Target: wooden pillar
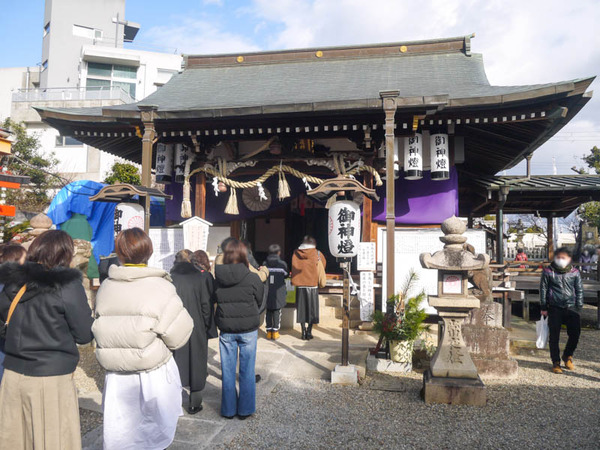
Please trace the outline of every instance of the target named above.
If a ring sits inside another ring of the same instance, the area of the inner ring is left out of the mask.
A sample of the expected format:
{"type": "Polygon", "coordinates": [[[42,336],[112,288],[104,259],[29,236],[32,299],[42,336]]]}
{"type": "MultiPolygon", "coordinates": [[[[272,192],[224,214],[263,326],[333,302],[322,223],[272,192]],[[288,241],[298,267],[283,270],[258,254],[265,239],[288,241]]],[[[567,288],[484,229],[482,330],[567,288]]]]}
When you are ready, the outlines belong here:
{"type": "Polygon", "coordinates": [[[241,235],[241,221],[239,220],[234,220],[230,222],[230,235],[236,239],[239,239],[241,235]]]}
{"type": "MultiPolygon", "coordinates": [[[[140,112],[140,117],[144,127],[142,142],[142,171],[141,178],[142,186],[150,188],[152,183],[152,178],[151,174],[153,153],[153,142],[156,134],[154,124],[157,106],[153,105],[137,105],[140,112]]],[[[150,209],[151,197],[146,195],[144,205],[145,212],[144,223],[144,229],[147,234],[150,227],[150,209]]]]}
{"type": "Polygon", "coordinates": [[[503,226],[504,222],[503,213],[503,206],[501,203],[498,207],[496,214],[496,260],[497,264],[504,264],[504,257],[503,226]]]}
{"type": "MultiPolygon", "coordinates": [[[[380,93],[383,103],[383,107],[385,114],[385,138],[386,160],[386,250],[387,256],[386,263],[386,294],[388,298],[396,294],[395,283],[395,188],[394,175],[395,169],[394,165],[395,145],[395,114],[397,110],[397,103],[399,95],[399,91],[388,91],[380,93]]],[[[382,299],[382,303],[388,300],[382,299]]]]}
{"type": "MultiPolygon", "coordinates": [[[[364,196],[363,203],[362,231],[362,242],[372,242],[372,200],[366,196],[364,196]]],[[[373,188],[373,176],[370,172],[365,172],[363,179],[363,183],[365,187],[370,189],[373,188]]]]}
{"type": "Polygon", "coordinates": [[[549,214],[547,217],[547,256],[549,261],[552,261],[554,254],[554,229],[553,214],[549,214]]]}
{"type": "Polygon", "coordinates": [[[205,219],[206,217],[206,176],[204,172],[199,172],[195,177],[195,216],[205,219]]]}

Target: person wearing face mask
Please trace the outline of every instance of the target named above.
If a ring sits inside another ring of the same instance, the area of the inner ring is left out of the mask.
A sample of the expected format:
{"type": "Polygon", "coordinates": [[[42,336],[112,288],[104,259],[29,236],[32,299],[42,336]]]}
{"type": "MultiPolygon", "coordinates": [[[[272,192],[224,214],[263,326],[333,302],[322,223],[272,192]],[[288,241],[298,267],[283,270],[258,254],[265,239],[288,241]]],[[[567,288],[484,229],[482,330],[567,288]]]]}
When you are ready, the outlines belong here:
{"type": "Polygon", "coordinates": [[[566,324],[568,339],[562,357],[566,370],[574,370],[573,357],[580,336],[581,326],[580,313],[583,307],[583,301],[584,297],[582,279],[579,270],[571,266],[572,258],[571,250],[564,248],[559,248],[555,253],[554,261],[543,271],[540,284],[541,315],[548,317],[549,337],[550,352],[553,365],[552,371],[558,374],[562,373],[559,343],[560,333],[562,325],[566,324]]]}
{"type": "MultiPolygon", "coordinates": [[[[588,264],[592,263],[592,256],[589,250],[587,248],[583,250],[580,261],[581,263],[588,264]]],[[[591,266],[589,265],[584,265],[581,267],[581,271],[587,273],[587,272],[591,272],[591,266]]]]}

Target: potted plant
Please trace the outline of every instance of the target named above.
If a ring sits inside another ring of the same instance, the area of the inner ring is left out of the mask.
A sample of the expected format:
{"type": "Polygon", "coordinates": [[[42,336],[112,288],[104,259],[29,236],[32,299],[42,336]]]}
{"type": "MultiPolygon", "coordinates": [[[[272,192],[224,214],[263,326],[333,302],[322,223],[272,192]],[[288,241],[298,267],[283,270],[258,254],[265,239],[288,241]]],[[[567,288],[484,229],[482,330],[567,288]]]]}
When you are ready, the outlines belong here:
{"type": "Polygon", "coordinates": [[[410,291],[417,278],[416,273],[411,272],[401,293],[389,298],[387,304],[387,312],[376,311],[373,316],[373,329],[387,342],[391,361],[412,365],[412,357],[414,342],[425,329],[422,324],[426,318],[426,312],[420,307],[426,296],[424,291],[414,296],[410,296],[410,291]]]}

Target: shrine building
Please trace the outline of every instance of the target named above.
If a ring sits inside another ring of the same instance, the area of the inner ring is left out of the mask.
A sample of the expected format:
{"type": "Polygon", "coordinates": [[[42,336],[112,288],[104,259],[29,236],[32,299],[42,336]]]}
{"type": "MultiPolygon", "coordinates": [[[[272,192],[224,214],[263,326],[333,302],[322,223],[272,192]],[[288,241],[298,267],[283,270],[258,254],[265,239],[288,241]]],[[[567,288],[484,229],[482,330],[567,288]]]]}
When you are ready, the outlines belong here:
{"type": "MultiPolygon", "coordinates": [[[[319,249],[327,253],[327,203],[306,193],[336,176],[359,181],[366,189],[374,189],[379,200],[357,195],[362,211],[362,241],[376,242],[381,252],[383,229],[435,227],[453,214],[471,219],[489,214],[516,213],[538,212],[549,219],[568,215],[583,202],[600,199],[600,177],[595,175],[539,176],[530,174],[530,161],[534,152],[573,118],[592,96],[587,90],[594,77],[532,85],[496,86],[489,84],[481,54],[471,53],[471,36],[384,44],[216,55],[186,55],[183,70],[152,95],[137,103],[99,108],[37,109],[43,120],[65,135],[117,156],[142,164],[142,185],[158,187],[173,198],[166,201],[167,223],[176,224],[193,214],[227,230],[229,234],[250,240],[259,259],[271,243],[280,243],[288,260],[306,233],[316,237],[319,249]],[[497,176],[526,159],[528,170],[518,176],[497,176]]],[[[502,238],[491,252],[502,261],[502,238]]],[[[394,271],[392,257],[382,271],[394,271]]],[[[386,240],[386,249],[393,251],[394,238],[386,240]]],[[[387,276],[388,289],[394,289],[393,277],[387,276]]],[[[331,270],[338,267],[329,254],[331,270]]]]}

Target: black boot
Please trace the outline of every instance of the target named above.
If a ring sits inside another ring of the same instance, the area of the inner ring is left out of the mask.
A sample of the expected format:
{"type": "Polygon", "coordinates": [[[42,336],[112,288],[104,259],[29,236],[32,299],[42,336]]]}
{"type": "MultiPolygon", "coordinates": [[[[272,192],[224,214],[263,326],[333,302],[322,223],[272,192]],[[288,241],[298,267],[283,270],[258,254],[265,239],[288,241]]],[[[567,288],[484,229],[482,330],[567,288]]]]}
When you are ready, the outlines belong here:
{"type": "Polygon", "coordinates": [[[301,339],[304,340],[308,340],[306,327],[305,324],[301,324],[302,334],[301,339]]]}
{"type": "Polygon", "coordinates": [[[312,324],[309,324],[307,330],[306,335],[306,339],[309,340],[313,339],[312,330],[312,324]]]}

